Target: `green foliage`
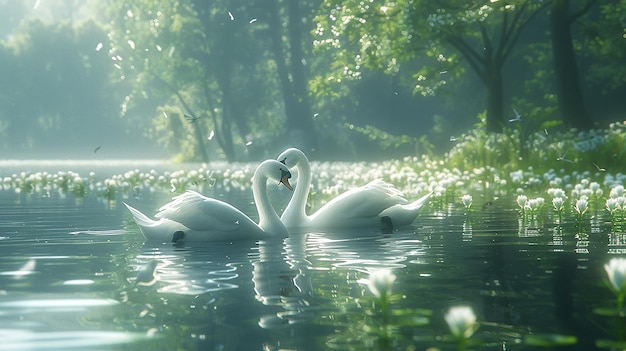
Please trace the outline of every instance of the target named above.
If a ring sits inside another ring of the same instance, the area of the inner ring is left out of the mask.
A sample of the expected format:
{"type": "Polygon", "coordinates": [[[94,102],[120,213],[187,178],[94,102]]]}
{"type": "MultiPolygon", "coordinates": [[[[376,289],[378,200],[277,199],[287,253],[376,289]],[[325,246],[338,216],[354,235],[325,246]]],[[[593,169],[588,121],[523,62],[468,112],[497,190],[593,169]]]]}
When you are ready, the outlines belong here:
{"type": "MultiPolygon", "coordinates": [[[[551,133],[558,126],[552,55],[545,8],[552,2],[529,0],[499,1],[470,0],[370,2],[355,0],[320,0],[300,4],[298,26],[306,34],[296,39],[290,38],[289,2],[282,0],[267,2],[143,0],[130,3],[122,1],[76,3],[72,0],[47,5],[45,11],[32,11],[32,4],[25,1],[0,5],[7,20],[0,25],[0,76],[7,82],[0,91],[0,151],[40,149],[55,152],[46,146],[62,142],[85,151],[79,156],[93,156],[93,149],[105,142],[125,138],[134,142],[142,132],[178,160],[201,161],[209,159],[254,160],[271,155],[277,146],[291,146],[298,138],[283,138],[287,129],[299,127],[287,115],[310,115],[314,125],[302,128],[319,132],[321,139],[317,150],[332,159],[340,148],[343,157],[360,152],[358,132],[383,149],[413,148],[416,153],[431,154],[430,140],[447,147],[449,138],[471,123],[455,123],[461,119],[473,119],[476,111],[484,109],[483,94],[475,87],[491,73],[502,71],[503,111],[498,117],[508,130],[505,135],[517,134],[518,144],[497,157],[475,148],[481,158],[494,160],[515,155],[510,164],[525,164],[530,148],[545,128],[551,133]],[[376,114],[362,113],[372,104],[391,108],[399,120],[412,117],[411,126],[419,125],[419,120],[437,119],[433,135],[383,130],[376,114]],[[308,89],[316,98],[307,110],[306,92],[293,93],[291,114],[285,97],[293,80],[308,81],[308,89]],[[280,65],[294,65],[291,47],[302,47],[303,77],[296,77],[288,70],[279,75],[280,65]],[[414,93],[410,112],[382,94],[397,91],[414,93]],[[368,83],[389,89],[371,98],[362,94],[368,83]],[[420,95],[439,95],[433,106],[422,108],[420,95]],[[507,123],[513,107],[523,115],[522,123],[507,123]],[[98,11],[97,20],[75,21],[76,15],[98,11]],[[533,31],[527,36],[519,36],[525,22],[533,17],[533,31]],[[315,28],[308,27],[316,9],[315,28]],[[184,118],[185,114],[198,118],[193,123],[184,118]],[[351,130],[345,124],[363,126],[351,130]],[[439,99],[446,92],[449,100],[439,99]],[[312,44],[315,54],[309,55],[312,44]]],[[[590,13],[571,27],[582,73],[594,90],[615,96],[621,92],[625,78],[624,19],[626,0],[593,3],[590,13]]],[[[604,116],[618,117],[622,106],[606,108],[603,102],[592,101],[604,116]]],[[[588,2],[581,1],[570,4],[572,15],[588,2]]],[[[483,114],[477,124],[485,128],[488,115],[483,114]]],[[[491,143],[498,143],[503,137],[493,135],[491,143]]]]}
{"type": "Polygon", "coordinates": [[[198,140],[194,138],[186,138],[177,141],[176,136],[185,135],[192,135],[194,132],[193,128],[196,123],[202,126],[202,128],[207,128],[209,123],[205,118],[196,120],[193,124],[188,122],[183,113],[177,106],[165,105],[159,107],[158,112],[160,112],[160,118],[153,118],[153,127],[148,130],[148,136],[152,139],[156,140],[158,144],[166,149],[173,155],[173,159],[180,162],[187,161],[202,162],[200,148],[205,146],[198,143],[198,140]]]}
{"type": "Polygon", "coordinates": [[[429,142],[427,137],[424,135],[420,137],[413,137],[406,135],[402,135],[396,136],[370,125],[363,127],[356,126],[352,124],[346,124],[345,127],[356,132],[366,136],[371,141],[376,142],[379,147],[384,150],[391,149],[397,149],[403,146],[411,146],[417,155],[418,154],[433,156],[434,146],[429,142]]]}
{"type": "Polygon", "coordinates": [[[273,113],[277,107],[271,102],[277,99],[276,81],[270,78],[274,73],[275,66],[268,64],[268,57],[258,54],[264,51],[263,43],[257,34],[260,25],[250,20],[256,12],[254,5],[242,4],[236,5],[226,0],[211,3],[199,2],[184,3],[168,0],[134,2],[114,1],[107,6],[107,13],[113,24],[110,34],[112,48],[110,52],[119,69],[121,79],[130,82],[130,90],[122,107],[122,114],[143,112],[153,120],[138,120],[139,123],[155,125],[153,135],[158,137],[162,145],[180,144],[175,148],[183,161],[201,158],[206,147],[213,150],[218,146],[223,156],[230,160],[240,157],[234,146],[248,142],[252,129],[264,137],[275,137],[278,133],[265,128],[278,125],[280,114],[273,113]],[[155,111],[154,106],[178,106],[177,112],[201,118],[191,126],[182,127],[172,120],[163,122],[163,111],[155,111]],[[195,139],[190,146],[188,139],[195,139]],[[168,125],[175,128],[168,131],[168,125]]]}
{"type": "Polygon", "coordinates": [[[586,75],[587,78],[605,92],[622,88],[623,83],[626,79],[626,68],[623,63],[626,61],[626,45],[624,45],[626,38],[626,0],[617,0],[619,1],[601,2],[600,7],[600,12],[598,20],[588,22],[584,26],[585,37],[579,47],[588,49],[581,52],[590,59],[592,63],[589,75],[586,75]]]}
{"type": "MultiPolygon", "coordinates": [[[[323,3],[315,20],[317,24],[314,45],[319,52],[331,54],[336,58],[325,78],[319,81],[319,85],[325,82],[334,86],[345,80],[361,79],[364,69],[381,70],[390,74],[398,74],[401,63],[415,67],[412,75],[415,92],[424,95],[433,95],[450,81],[461,77],[469,65],[483,80],[487,80],[489,65],[497,65],[498,70],[502,62],[509,53],[526,21],[540,10],[540,6],[528,1],[499,2],[471,1],[444,1],[436,2],[404,0],[377,4],[353,0],[328,0],[323,3]],[[484,53],[474,51],[471,47],[482,47],[488,50],[484,53]],[[492,50],[498,56],[490,57],[492,50]],[[499,47],[491,47],[499,43],[499,47]]],[[[329,89],[319,87],[315,92],[324,93],[329,89]]]]}
{"type": "MultiPolygon", "coordinates": [[[[574,129],[565,132],[553,131],[546,128],[532,132],[526,139],[520,140],[520,129],[508,129],[503,133],[490,134],[486,133],[480,128],[475,129],[459,137],[459,142],[445,155],[445,164],[449,167],[467,170],[488,166],[507,172],[531,168],[536,172],[545,172],[551,169],[562,169],[568,172],[587,170],[591,172],[619,172],[621,162],[626,161],[626,125],[622,123],[614,123],[604,130],[598,129],[587,131],[578,131],[574,129]],[[525,148],[527,156],[521,157],[521,147],[525,148]]],[[[552,121],[547,121],[538,126],[543,127],[556,123],[552,121]]]]}

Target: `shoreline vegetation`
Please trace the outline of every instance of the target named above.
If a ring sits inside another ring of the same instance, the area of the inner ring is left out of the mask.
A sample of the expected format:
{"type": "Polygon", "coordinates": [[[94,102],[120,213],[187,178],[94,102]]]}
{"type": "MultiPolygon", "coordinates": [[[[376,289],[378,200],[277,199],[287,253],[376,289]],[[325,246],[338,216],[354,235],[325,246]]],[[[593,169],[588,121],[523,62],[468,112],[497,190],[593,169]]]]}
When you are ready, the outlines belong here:
{"type": "MultiPolygon", "coordinates": [[[[379,178],[391,183],[411,198],[430,191],[434,192],[431,203],[440,204],[451,201],[461,204],[460,197],[468,193],[490,192],[491,196],[508,195],[523,195],[529,197],[550,197],[550,189],[561,188],[566,195],[563,202],[574,201],[569,208],[580,198],[582,189],[593,183],[599,195],[581,194],[593,202],[607,200],[614,186],[624,185],[626,178],[619,165],[626,156],[626,121],[612,124],[607,128],[580,132],[575,130],[564,132],[541,130],[520,139],[520,128],[510,129],[505,133],[489,134],[477,128],[455,138],[455,144],[442,158],[429,155],[413,156],[379,162],[312,162],[312,171],[315,176],[310,201],[320,205],[337,194],[379,178]]],[[[0,186],[3,190],[24,193],[35,193],[55,191],[73,194],[78,197],[95,195],[111,201],[120,193],[124,198],[140,190],[167,191],[176,194],[192,189],[201,192],[212,186],[228,185],[244,189],[249,187],[255,163],[236,163],[218,162],[209,164],[191,163],[180,164],[164,160],[52,160],[46,161],[4,160],[2,169],[25,169],[17,172],[0,172],[0,186]],[[129,169],[118,174],[106,175],[101,171],[113,166],[117,169],[129,169]],[[95,168],[86,174],[80,174],[70,168],[79,167],[88,169],[95,168]]]]}

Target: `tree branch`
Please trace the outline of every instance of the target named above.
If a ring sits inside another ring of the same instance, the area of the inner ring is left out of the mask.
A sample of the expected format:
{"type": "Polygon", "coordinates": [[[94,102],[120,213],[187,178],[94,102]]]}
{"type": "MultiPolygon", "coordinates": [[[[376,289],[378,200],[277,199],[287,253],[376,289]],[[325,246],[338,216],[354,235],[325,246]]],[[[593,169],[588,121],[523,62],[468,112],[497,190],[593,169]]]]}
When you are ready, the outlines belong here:
{"type": "MultiPolygon", "coordinates": [[[[507,43],[502,51],[502,56],[503,61],[508,57],[510,53],[512,48],[515,47],[517,41],[522,32],[522,29],[536,16],[550,5],[547,3],[543,3],[540,7],[533,11],[521,22],[521,12],[515,16],[514,21],[511,26],[511,31],[515,31],[511,38],[507,43]],[[519,21],[521,23],[514,24],[519,21]],[[517,28],[517,30],[514,29],[517,28]]],[[[527,1],[524,5],[524,11],[526,10],[525,8],[528,3],[527,1]]]]}
{"type": "Polygon", "coordinates": [[[476,72],[480,79],[485,83],[489,80],[485,71],[485,62],[483,58],[464,41],[459,37],[452,36],[445,39],[461,53],[468,61],[470,65],[476,72]]]}
{"type": "MultiPolygon", "coordinates": [[[[174,86],[154,73],[150,72],[150,73],[154,78],[156,80],[165,86],[173,93],[176,95],[179,101],[187,113],[192,117],[196,117],[191,108],[186,101],[178,89],[174,86]]],[[[197,140],[204,162],[209,162],[209,158],[203,143],[204,139],[198,123],[193,123],[192,127],[194,130],[195,136],[197,140]]]]}

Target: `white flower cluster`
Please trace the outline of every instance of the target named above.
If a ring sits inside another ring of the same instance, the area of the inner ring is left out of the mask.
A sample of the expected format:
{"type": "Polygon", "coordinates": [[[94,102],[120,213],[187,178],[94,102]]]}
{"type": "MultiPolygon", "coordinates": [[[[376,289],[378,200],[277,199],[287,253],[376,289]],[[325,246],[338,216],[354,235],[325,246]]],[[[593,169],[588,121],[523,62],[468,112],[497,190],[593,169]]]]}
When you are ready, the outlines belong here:
{"type": "Polygon", "coordinates": [[[626,211],[626,197],[624,194],[624,186],[618,185],[611,189],[609,196],[605,203],[605,207],[609,212],[612,216],[616,216],[620,214],[623,216],[626,211]]]}
{"type": "Polygon", "coordinates": [[[22,172],[3,177],[0,182],[1,188],[5,190],[13,189],[16,192],[48,192],[52,190],[57,190],[61,192],[70,192],[83,193],[85,189],[85,185],[88,179],[83,179],[78,173],[71,171],[61,171],[54,173],[44,172],[22,172]]]}
{"type": "Polygon", "coordinates": [[[574,149],[580,152],[585,152],[590,151],[595,149],[599,146],[605,144],[607,140],[604,134],[606,132],[602,130],[591,130],[578,133],[578,141],[574,142],[574,149]]]}

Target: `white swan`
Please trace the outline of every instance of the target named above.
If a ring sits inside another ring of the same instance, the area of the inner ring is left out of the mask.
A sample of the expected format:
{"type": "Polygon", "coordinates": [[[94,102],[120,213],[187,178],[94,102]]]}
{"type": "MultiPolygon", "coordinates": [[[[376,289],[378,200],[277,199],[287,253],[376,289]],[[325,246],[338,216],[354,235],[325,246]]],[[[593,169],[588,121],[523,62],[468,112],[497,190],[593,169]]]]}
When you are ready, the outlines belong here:
{"type": "Polygon", "coordinates": [[[426,202],[432,193],[428,194],[413,202],[409,203],[401,192],[388,183],[381,180],[375,180],[363,186],[348,191],[331,200],[310,216],[306,214],[305,207],[311,183],[311,173],[309,161],[303,152],[295,148],[289,148],[279,155],[277,159],[291,169],[298,169],[298,177],[295,191],[283,213],[281,219],[287,228],[345,228],[368,227],[383,227],[388,231],[394,227],[406,226],[411,224],[418,215],[418,211],[426,202]]]}
{"type": "Polygon", "coordinates": [[[253,196],[257,207],[259,218],[258,224],[238,209],[225,202],[204,196],[194,191],[189,191],[177,196],[170,202],[161,207],[155,216],[158,220],[152,219],[125,203],[145,238],[150,241],[175,242],[179,240],[190,241],[228,241],[244,239],[260,239],[272,237],[288,237],[288,231],[276,213],[270,202],[267,192],[267,179],[274,180],[293,190],[288,180],[292,175],[284,164],[274,160],[266,160],[257,167],[252,179],[253,196]]]}

